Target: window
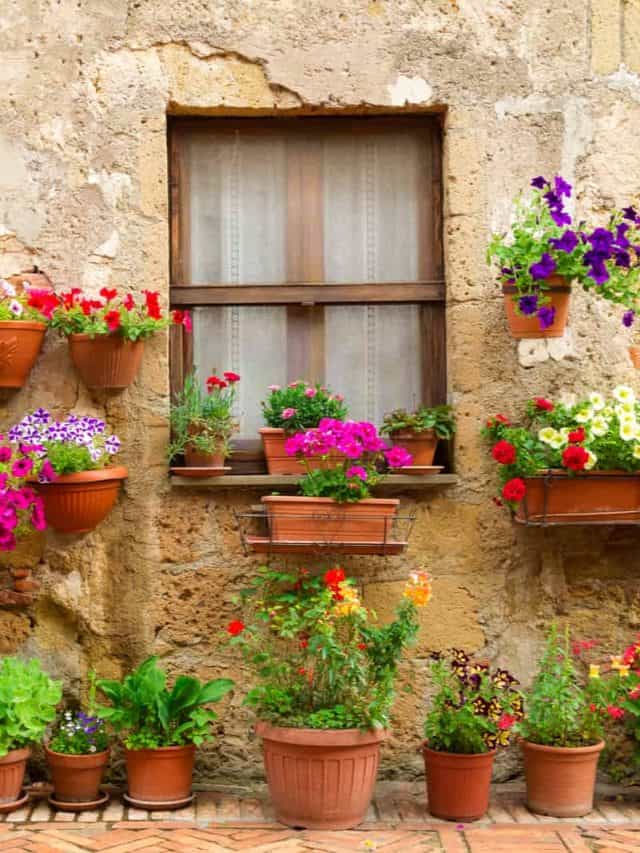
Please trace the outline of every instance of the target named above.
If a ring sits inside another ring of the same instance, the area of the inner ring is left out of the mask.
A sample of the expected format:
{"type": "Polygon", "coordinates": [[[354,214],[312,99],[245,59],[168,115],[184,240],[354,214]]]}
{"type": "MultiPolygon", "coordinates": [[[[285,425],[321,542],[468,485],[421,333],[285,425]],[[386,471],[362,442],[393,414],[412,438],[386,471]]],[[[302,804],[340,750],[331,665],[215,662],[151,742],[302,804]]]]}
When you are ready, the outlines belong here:
{"type": "Polygon", "coordinates": [[[246,472],[263,470],[257,430],[261,424],[260,402],[269,384],[282,384],[299,378],[324,382],[346,397],[352,417],[380,423],[386,410],[446,401],[444,289],[441,232],[441,140],[437,117],[172,119],[170,124],[171,214],[171,298],[173,306],[193,309],[194,334],[186,337],[179,326],[172,330],[171,374],[173,391],[181,386],[184,375],[194,364],[203,379],[213,371],[232,370],[242,375],[237,413],[240,428],[233,468],[246,472]]]}

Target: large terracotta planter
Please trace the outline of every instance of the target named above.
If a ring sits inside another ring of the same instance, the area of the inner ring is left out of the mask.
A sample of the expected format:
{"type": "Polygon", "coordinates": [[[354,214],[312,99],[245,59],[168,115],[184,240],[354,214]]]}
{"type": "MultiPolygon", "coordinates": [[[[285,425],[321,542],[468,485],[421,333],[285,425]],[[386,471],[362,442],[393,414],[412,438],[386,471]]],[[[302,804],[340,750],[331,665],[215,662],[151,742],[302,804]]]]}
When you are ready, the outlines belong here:
{"type": "Polygon", "coordinates": [[[26,768],[26,764],[30,754],[30,748],[23,748],[10,751],[4,757],[0,758],[0,804],[5,804],[12,803],[18,800],[23,784],[26,768]]]}
{"type": "Polygon", "coordinates": [[[495,750],[480,754],[458,754],[431,750],[425,742],[423,747],[429,812],[436,817],[448,820],[466,822],[480,819],[488,810],[490,786],[494,759],[496,754],[495,750]]]}
{"type": "Polygon", "coordinates": [[[62,533],[84,533],[94,529],[106,516],[112,508],[118,496],[122,481],[129,475],[125,466],[113,466],[107,468],[63,475],[52,483],[42,484],[38,483],[36,487],[43,500],[47,525],[62,533]]]}
{"type": "Polygon", "coordinates": [[[125,750],[127,773],[128,794],[131,799],[153,804],[174,803],[186,800],[191,796],[192,777],[195,760],[196,746],[192,744],[184,746],[173,746],[151,749],[125,750]]]}
{"type": "Polygon", "coordinates": [[[521,745],[523,754],[527,796],[527,807],[535,813],[562,818],[579,817],[586,815],[593,809],[594,792],[597,766],[600,754],[604,747],[603,741],[591,746],[576,748],[549,747],[522,740],[521,745]]]}
{"type": "Polygon", "coordinates": [[[270,495],[261,498],[266,511],[272,542],[291,542],[315,544],[383,543],[392,540],[393,525],[399,503],[399,499],[368,499],[353,503],[339,503],[330,498],[270,495]]]}
{"type": "Polygon", "coordinates": [[[394,446],[400,447],[408,451],[412,457],[412,466],[432,466],[437,445],[438,439],[433,429],[426,430],[417,432],[411,429],[395,431],[391,435],[394,446]]]}
{"type": "Polygon", "coordinates": [[[0,326],[0,388],[21,388],[25,383],[41,349],[47,325],[39,322],[21,321],[1,321],[0,326]]]}
{"type": "Polygon", "coordinates": [[[594,523],[622,523],[640,520],[640,475],[617,471],[600,471],[582,472],[571,476],[564,471],[550,471],[524,479],[527,491],[517,510],[515,520],[522,523],[545,524],[594,523]]]}
{"type": "Polygon", "coordinates": [[[363,820],[372,798],[379,762],[380,744],[388,736],[386,731],[362,732],[356,729],[330,730],[278,727],[260,721],[256,726],[256,733],[263,738],[263,755],[268,786],[278,821],[289,826],[313,829],[338,830],[355,827],[363,820]]]}
{"type": "Polygon", "coordinates": [[[533,338],[544,338],[561,337],[564,333],[568,317],[571,287],[562,276],[553,276],[546,280],[551,287],[542,291],[550,300],[548,304],[556,309],[555,319],[552,325],[546,329],[541,329],[539,321],[535,314],[526,316],[519,313],[517,309],[517,301],[513,297],[518,293],[514,285],[503,285],[504,304],[507,321],[511,335],[514,339],[533,338]]]}
{"type": "Polygon", "coordinates": [[[71,334],[68,338],[70,357],[83,382],[89,389],[122,390],[126,388],[134,381],[140,366],[144,350],[143,340],[130,341],[117,334],[100,335],[93,337],[86,334],[71,334]]]}
{"type": "Polygon", "coordinates": [[[54,795],[56,800],[66,803],[90,803],[96,801],[100,795],[99,789],[102,781],[103,774],[109,759],[109,750],[98,753],[77,755],[59,753],[51,750],[45,745],[44,749],[54,788],[54,795]]]}

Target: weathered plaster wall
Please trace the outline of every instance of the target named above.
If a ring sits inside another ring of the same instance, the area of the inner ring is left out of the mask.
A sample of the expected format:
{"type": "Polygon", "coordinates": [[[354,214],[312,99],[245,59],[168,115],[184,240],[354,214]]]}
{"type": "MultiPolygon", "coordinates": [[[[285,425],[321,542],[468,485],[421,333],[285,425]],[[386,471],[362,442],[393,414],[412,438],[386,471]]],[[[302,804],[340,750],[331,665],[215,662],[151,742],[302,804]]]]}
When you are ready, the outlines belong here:
{"type": "MultiPolygon", "coordinates": [[[[350,559],[370,603],[385,615],[408,569],[422,562],[433,571],[436,592],[418,645],[404,669],[416,689],[398,702],[398,724],[384,762],[387,774],[415,771],[428,650],[459,645],[510,666],[527,679],[545,627],[554,614],[571,621],[579,635],[596,636],[613,650],[640,626],[638,534],[631,530],[518,531],[490,502],[493,472],[477,432],[481,419],[498,410],[514,412],[527,396],[638,382],[625,354],[629,336],[611,310],[582,293],[573,297],[569,332],[560,341],[513,343],[503,325],[501,300],[483,258],[488,234],[508,223],[512,196],[535,174],[560,171],[576,184],[575,211],[589,214],[640,196],[640,0],[297,0],[174,0],[3,0],[0,17],[0,276],[38,262],[60,287],[77,283],[96,290],[107,282],[168,291],[166,114],[445,108],[445,231],[450,397],[460,413],[455,462],[460,485],[407,498],[419,514],[408,555],[386,561],[350,559]]],[[[233,613],[231,597],[248,579],[257,561],[242,555],[231,510],[256,501],[257,494],[170,491],[165,462],[168,402],[167,345],[162,336],[151,343],[136,385],[120,396],[90,397],[70,367],[65,344],[50,334],[27,388],[1,404],[0,426],[5,427],[35,405],[103,414],[125,442],[124,460],[131,472],[121,503],[96,532],[76,540],[50,535],[2,564],[36,564],[42,593],[29,611],[0,611],[0,651],[36,655],[77,694],[88,668],[115,675],[150,652],[159,652],[172,670],[245,679],[236,659],[220,649],[220,632],[233,613]]],[[[226,735],[200,756],[199,779],[248,779],[258,774],[258,745],[247,742],[250,719],[237,696],[222,722],[226,735]]]]}

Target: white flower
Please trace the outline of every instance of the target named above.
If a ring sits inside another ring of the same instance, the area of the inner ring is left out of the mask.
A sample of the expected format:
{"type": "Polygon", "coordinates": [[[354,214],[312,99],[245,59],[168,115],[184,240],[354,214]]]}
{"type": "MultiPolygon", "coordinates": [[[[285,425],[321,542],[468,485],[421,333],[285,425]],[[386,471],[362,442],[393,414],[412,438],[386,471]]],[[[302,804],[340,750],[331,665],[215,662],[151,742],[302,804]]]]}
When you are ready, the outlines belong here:
{"type": "Polygon", "coordinates": [[[96,751],[96,747],[95,745],[91,745],[89,748],[89,750],[92,754],[93,753],[96,751]]]}
{"type": "Polygon", "coordinates": [[[635,423],[626,422],[620,424],[620,430],[619,434],[621,439],[627,441],[635,439],[636,437],[637,428],[635,423]]]}
{"type": "Polygon", "coordinates": [[[574,416],[576,422],[584,424],[590,421],[594,415],[593,409],[589,406],[582,409],[577,412],[574,416]]]}
{"type": "Polygon", "coordinates": [[[591,422],[590,427],[591,433],[595,436],[600,437],[606,435],[609,429],[609,423],[604,417],[600,415],[596,415],[591,422]]]}
{"type": "Polygon", "coordinates": [[[13,297],[16,295],[15,287],[5,280],[0,278],[0,286],[6,296],[13,297]]]}
{"type": "Polygon", "coordinates": [[[617,404],[614,408],[615,413],[620,417],[622,415],[635,414],[635,407],[634,403],[628,402],[617,404]]]}
{"type": "Polygon", "coordinates": [[[19,301],[12,299],[9,304],[9,310],[14,316],[19,317],[23,314],[23,308],[19,301]]]}
{"type": "Polygon", "coordinates": [[[588,455],[588,459],[584,466],[585,470],[590,470],[594,467],[597,462],[597,456],[591,451],[587,448],[585,448],[588,455]]]}
{"type": "Polygon", "coordinates": [[[639,459],[640,459],[640,444],[636,444],[633,450],[633,454],[634,458],[639,459]]]}
{"type": "Polygon", "coordinates": [[[615,413],[615,411],[613,407],[609,405],[607,405],[602,411],[603,416],[608,418],[612,417],[615,413]]]}
{"type": "Polygon", "coordinates": [[[605,406],[605,400],[602,394],[598,392],[591,392],[589,395],[589,400],[594,410],[598,411],[602,410],[605,406]]]}
{"type": "Polygon", "coordinates": [[[631,387],[623,385],[619,385],[612,392],[615,399],[621,403],[631,403],[635,402],[635,395],[633,390],[631,387]]]}
{"type": "Polygon", "coordinates": [[[549,443],[552,449],[559,450],[567,445],[567,438],[558,433],[549,443]]]}
{"type": "Polygon", "coordinates": [[[551,445],[552,441],[556,440],[560,435],[553,427],[545,427],[539,430],[538,439],[542,442],[551,445]]]}

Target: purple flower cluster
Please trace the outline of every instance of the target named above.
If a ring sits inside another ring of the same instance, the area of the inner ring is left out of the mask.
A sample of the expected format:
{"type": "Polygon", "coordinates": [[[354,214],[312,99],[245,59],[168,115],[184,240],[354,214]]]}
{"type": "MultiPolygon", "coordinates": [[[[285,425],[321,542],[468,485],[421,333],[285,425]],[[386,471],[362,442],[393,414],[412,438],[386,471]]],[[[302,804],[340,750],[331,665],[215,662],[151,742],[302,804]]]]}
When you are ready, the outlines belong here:
{"type": "MultiPolygon", "coordinates": [[[[370,459],[383,453],[389,467],[396,468],[411,464],[411,456],[406,450],[396,447],[390,448],[380,437],[374,424],[367,422],[343,421],[325,418],[320,421],[318,427],[293,435],[287,441],[285,447],[288,456],[300,455],[306,458],[328,455],[332,452],[339,453],[351,461],[370,459]]],[[[351,465],[346,476],[356,476],[363,480],[367,478],[361,476],[363,470],[362,466],[351,465]]]]}
{"type": "Polygon", "coordinates": [[[0,551],[10,551],[15,549],[20,535],[25,535],[34,530],[41,531],[47,528],[42,500],[27,482],[37,469],[39,463],[36,454],[43,449],[37,445],[28,445],[22,444],[15,448],[3,443],[6,437],[0,434],[0,551]]]}
{"type": "Polygon", "coordinates": [[[543,196],[549,208],[551,216],[556,225],[560,227],[571,224],[571,218],[564,208],[563,196],[568,198],[571,196],[572,186],[560,176],[556,175],[554,179],[553,188],[550,182],[541,176],[533,178],[531,182],[532,187],[542,190],[546,190],[543,196]]]}
{"type": "MultiPolygon", "coordinates": [[[[628,269],[631,265],[631,257],[629,251],[631,244],[626,235],[630,225],[624,222],[617,225],[614,233],[606,228],[597,228],[590,234],[581,234],[584,243],[588,242],[591,248],[584,254],[583,263],[589,267],[588,275],[599,286],[611,278],[605,262],[613,260],[616,266],[628,269]]],[[[636,252],[640,250],[640,246],[633,246],[636,252]]]]}

